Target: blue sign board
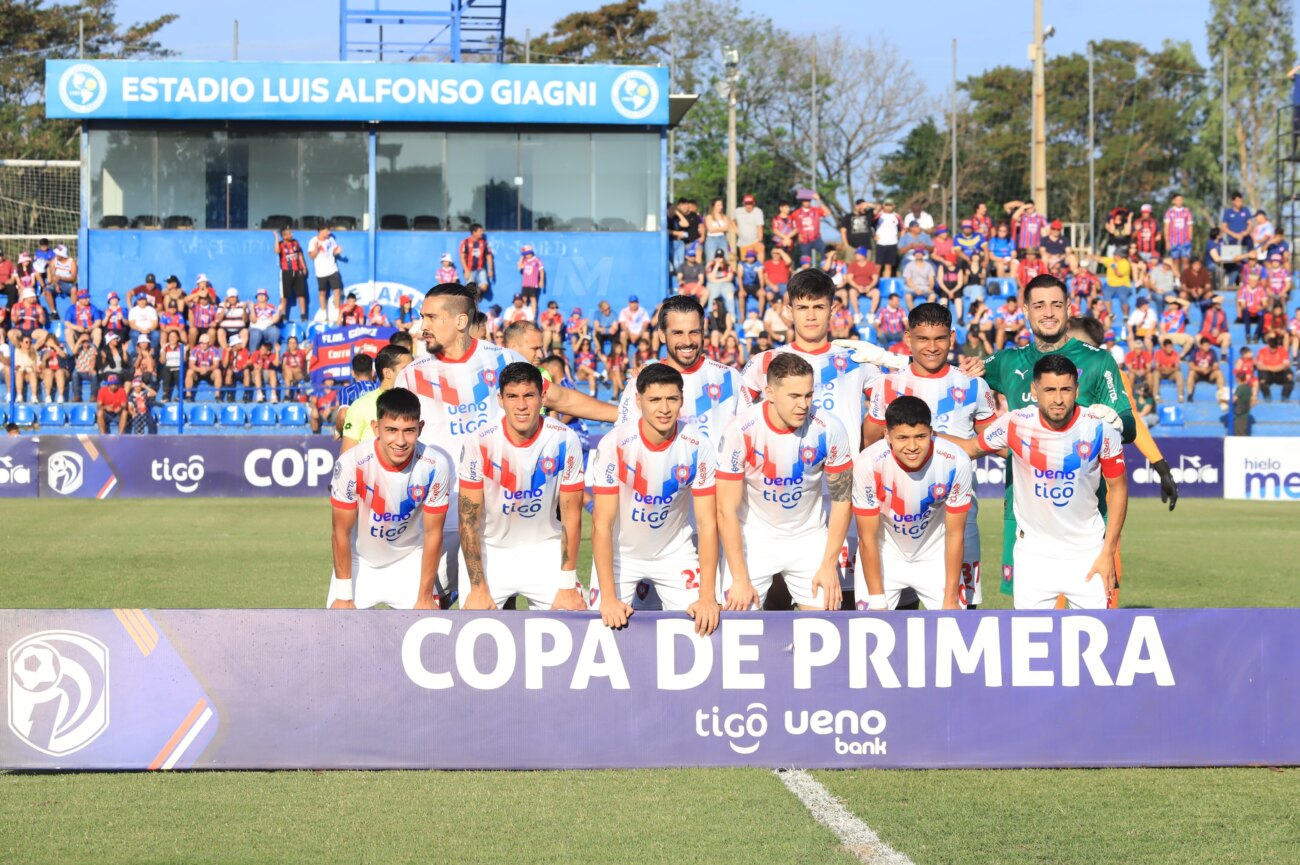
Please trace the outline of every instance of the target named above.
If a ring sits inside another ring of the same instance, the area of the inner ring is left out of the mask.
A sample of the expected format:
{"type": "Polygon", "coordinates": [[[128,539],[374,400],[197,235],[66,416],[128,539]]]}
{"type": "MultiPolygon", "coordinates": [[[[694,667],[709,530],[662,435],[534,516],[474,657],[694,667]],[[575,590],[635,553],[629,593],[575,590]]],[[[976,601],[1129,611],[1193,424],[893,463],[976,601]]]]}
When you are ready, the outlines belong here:
{"type": "Polygon", "coordinates": [[[110,119],[445,122],[450,123],[523,123],[666,126],[669,118],[667,68],[562,65],[468,64],[140,61],[48,61],[46,69],[46,116],[89,120],[110,119]]]}

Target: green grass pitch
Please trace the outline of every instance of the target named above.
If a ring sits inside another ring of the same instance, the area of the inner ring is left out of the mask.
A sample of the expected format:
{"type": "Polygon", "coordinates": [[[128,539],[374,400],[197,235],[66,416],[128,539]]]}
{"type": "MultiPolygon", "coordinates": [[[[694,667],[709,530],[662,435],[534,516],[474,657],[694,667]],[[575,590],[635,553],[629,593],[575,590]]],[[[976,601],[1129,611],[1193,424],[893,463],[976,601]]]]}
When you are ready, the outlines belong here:
{"type": "MultiPolygon", "coordinates": [[[[859,861],[811,817],[771,772],[756,769],[514,773],[330,772],[127,774],[0,774],[0,863],[310,862],[617,863],[851,863],[859,861]]],[[[813,774],[887,842],[919,865],[994,863],[1300,863],[1300,770],[1257,768],[1198,770],[910,771],[822,771],[813,774]]],[[[33,501],[6,505],[0,527],[0,573],[8,607],[297,607],[323,604],[329,568],[327,507],[323,501],[33,501]]],[[[1285,551],[1300,549],[1300,521],[1289,506],[1184,499],[1172,515],[1155,501],[1134,501],[1125,536],[1123,606],[1297,606],[1300,587],[1285,551]]],[[[981,514],[990,608],[1010,605],[997,590],[1000,502],[989,502],[981,514]]],[[[588,549],[584,543],[579,573],[586,574],[588,549]]]]}

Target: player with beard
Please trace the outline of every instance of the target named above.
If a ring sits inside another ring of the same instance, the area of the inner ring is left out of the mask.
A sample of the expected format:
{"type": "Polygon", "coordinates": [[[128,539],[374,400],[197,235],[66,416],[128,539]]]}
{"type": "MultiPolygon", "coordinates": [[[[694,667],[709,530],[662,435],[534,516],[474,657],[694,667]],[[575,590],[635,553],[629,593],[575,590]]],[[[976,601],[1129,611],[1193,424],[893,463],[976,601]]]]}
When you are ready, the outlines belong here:
{"type": "MultiPolygon", "coordinates": [[[[1130,402],[1124,390],[1118,365],[1108,351],[1071,338],[1068,331],[1068,291],[1061,279],[1043,273],[1030,281],[1024,291],[1023,304],[1034,340],[1030,345],[1003,350],[984,359],[963,359],[962,368],[967,374],[982,377],[993,391],[1003,394],[1009,410],[1013,412],[1033,405],[1033,371],[1038,361],[1047,356],[1057,354],[1071,361],[1078,372],[1076,402],[1092,415],[1120,432],[1124,443],[1132,442],[1136,435],[1136,425],[1130,402]]],[[[1002,592],[1012,594],[1014,574],[1014,553],[1018,530],[1013,491],[1013,472],[1007,472],[1004,517],[1003,570],[1002,592]]],[[[1101,513],[1106,513],[1104,496],[1101,501],[1101,513]]]]}
{"type": "MultiPolygon", "coordinates": [[[[996,400],[983,379],[969,377],[948,363],[953,341],[951,313],[947,307],[934,303],[918,304],[910,313],[905,340],[911,352],[912,361],[908,368],[885,375],[873,390],[866,438],[868,446],[885,438],[888,409],[895,399],[905,395],[920,398],[930,409],[932,431],[967,439],[974,438],[977,431],[991,422],[997,413],[996,400]]],[[[980,578],[981,545],[977,519],[977,502],[972,493],[970,500],[970,515],[965,521],[964,559],[961,564],[961,605],[973,609],[982,603],[982,582],[980,578]]],[[[859,599],[858,606],[863,609],[864,587],[855,581],[855,593],[859,599]]]]}
{"type": "MultiPolygon", "coordinates": [[[[421,332],[428,354],[409,364],[398,376],[394,386],[412,391],[419,398],[424,425],[419,440],[441,450],[453,465],[458,464],[463,442],[503,415],[495,394],[500,373],[509,363],[525,360],[516,352],[470,336],[478,295],[475,287],[446,282],[430,289],[421,305],[421,332]]],[[[615,407],[568,388],[544,382],[542,400],[547,409],[591,420],[615,423],[617,416],[615,407]]],[[[439,584],[444,604],[449,603],[456,584],[459,516],[456,488],[452,489],[443,543],[443,559],[439,571],[439,584]]]]}

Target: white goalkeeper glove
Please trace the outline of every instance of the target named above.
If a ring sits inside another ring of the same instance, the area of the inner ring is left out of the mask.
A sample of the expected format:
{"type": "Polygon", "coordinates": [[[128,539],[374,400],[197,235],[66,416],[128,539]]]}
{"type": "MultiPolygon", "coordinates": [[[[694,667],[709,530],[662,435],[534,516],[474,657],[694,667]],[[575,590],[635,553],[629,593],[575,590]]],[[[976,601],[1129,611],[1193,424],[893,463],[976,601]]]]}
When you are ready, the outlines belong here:
{"type": "Polygon", "coordinates": [[[1106,424],[1112,427],[1117,431],[1122,431],[1122,422],[1117,412],[1110,406],[1103,404],[1094,404],[1086,407],[1086,412],[1089,416],[1106,424]]]}
{"type": "Polygon", "coordinates": [[[892,369],[906,369],[910,363],[910,357],[889,352],[879,346],[862,340],[852,339],[835,339],[832,344],[837,347],[848,349],[852,352],[852,359],[860,363],[869,363],[892,369]]]}

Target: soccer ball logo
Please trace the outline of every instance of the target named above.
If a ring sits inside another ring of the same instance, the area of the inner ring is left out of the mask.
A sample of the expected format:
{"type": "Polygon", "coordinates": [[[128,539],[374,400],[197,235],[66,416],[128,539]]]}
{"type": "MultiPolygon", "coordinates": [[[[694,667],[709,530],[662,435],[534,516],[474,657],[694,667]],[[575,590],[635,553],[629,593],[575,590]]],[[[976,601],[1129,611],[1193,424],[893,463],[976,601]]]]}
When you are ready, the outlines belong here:
{"type": "Polygon", "coordinates": [[[540,467],[543,474],[548,475],[554,474],[556,467],[556,462],[554,458],[550,457],[545,457],[540,460],[540,467]]]}
{"type": "Polygon", "coordinates": [[[816,456],[816,452],[814,448],[810,446],[806,446],[801,449],[801,459],[804,464],[812,464],[814,461],[816,456]]]}
{"type": "Polygon", "coordinates": [[[1081,459],[1087,460],[1091,452],[1091,447],[1089,443],[1081,441],[1075,444],[1075,450],[1081,459]]]}
{"type": "Polygon", "coordinates": [[[682,484],[686,483],[690,480],[691,470],[689,466],[683,464],[675,467],[674,471],[674,475],[677,481],[682,484]]]}
{"type": "Polygon", "coordinates": [[[17,736],[36,750],[54,756],[69,754],[89,745],[106,729],[109,719],[108,649],[99,641],[81,632],[52,630],[32,634],[12,645],[8,651],[9,687],[8,725],[17,736]]]}
{"type": "Polygon", "coordinates": [[[639,70],[628,70],[619,75],[615,80],[611,89],[612,105],[618,113],[629,120],[640,120],[649,116],[658,106],[660,100],[658,83],[647,72],[639,70]]]}
{"type": "Polygon", "coordinates": [[[60,100],[69,111],[79,114],[88,114],[99,108],[103,103],[107,95],[107,83],[102,73],[90,64],[77,64],[68,68],[59,78],[58,89],[60,100]]]}
{"type": "Polygon", "coordinates": [[[57,495],[71,495],[81,488],[84,481],[84,464],[81,455],[73,451],[59,451],[49,456],[46,467],[47,484],[57,495]]]}

